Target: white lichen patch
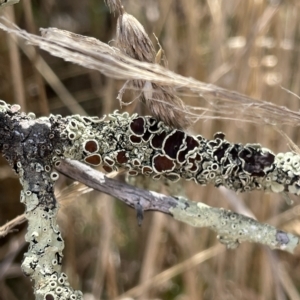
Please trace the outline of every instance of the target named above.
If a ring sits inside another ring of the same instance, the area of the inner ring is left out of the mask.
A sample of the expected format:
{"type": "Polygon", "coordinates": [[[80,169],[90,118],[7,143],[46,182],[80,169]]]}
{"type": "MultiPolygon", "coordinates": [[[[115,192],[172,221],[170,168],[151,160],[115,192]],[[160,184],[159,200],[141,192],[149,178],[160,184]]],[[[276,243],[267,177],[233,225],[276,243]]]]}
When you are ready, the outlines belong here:
{"type": "Polygon", "coordinates": [[[0,101],[0,112],[3,113],[7,112],[10,108],[10,104],[9,106],[5,101],[1,100],[0,101]]]}
{"type": "Polygon", "coordinates": [[[270,186],[271,186],[271,191],[276,193],[280,193],[284,191],[284,185],[280,184],[276,182],[272,182],[270,186]]]}
{"type": "MultiPolygon", "coordinates": [[[[81,292],[75,291],[71,288],[66,275],[61,272],[62,255],[62,251],[64,247],[64,243],[57,225],[55,218],[56,212],[52,211],[50,214],[40,207],[36,207],[35,211],[30,211],[25,214],[28,220],[28,231],[25,237],[26,241],[30,242],[29,250],[26,254],[22,266],[24,273],[34,279],[36,283],[43,282],[43,284],[35,286],[35,291],[36,299],[70,299],[71,295],[74,295],[75,299],[82,299],[82,295],[81,292]]],[[[30,202],[27,198],[26,203],[30,202]]],[[[29,196],[31,199],[33,194],[29,196]]]]}
{"type": "MultiPolygon", "coordinates": [[[[25,240],[30,243],[28,251],[25,256],[22,266],[23,273],[35,281],[34,290],[35,296],[37,300],[48,299],[71,299],[82,300],[82,293],[71,288],[66,275],[61,271],[64,243],[58,226],[56,223],[56,217],[58,209],[58,205],[53,205],[54,198],[49,202],[52,194],[46,194],[37,183],[28,182],[24,178],[20,178],[25,190],[21,192],[21,200],[26,206],[26,211],[25,215],[28,221],[28,230],[25,236],[25,240]],[[33,192],[28,188],[31,186],[35,192],[33,192]]],[[[45,172],[49,177],[43,177],[48,180],[49,189],[53,186],[51,176],[45,172]]],[[[30,166],[38,174],[42,173],[36,170],[37,164],[30,166]]]]}
{"type": "Polygon", "coordinates": [[[292,152],[289,152],[285,153],[280,153],[276,155],[275,163],[285,172],[287,173],[292,177],[296,175],[300,175],[300,156],[297,154],[292,152]]]}
{"type": "Polygon", "coordinates": [[[37,205],[39,204],[39,200],[36,194],[32,193],[32,192],[28,190],[26,191],[21,191],[21,202],[25,204],[26,206],[26,212],[29,212],[35,209],[36,209],[37,205]]]}

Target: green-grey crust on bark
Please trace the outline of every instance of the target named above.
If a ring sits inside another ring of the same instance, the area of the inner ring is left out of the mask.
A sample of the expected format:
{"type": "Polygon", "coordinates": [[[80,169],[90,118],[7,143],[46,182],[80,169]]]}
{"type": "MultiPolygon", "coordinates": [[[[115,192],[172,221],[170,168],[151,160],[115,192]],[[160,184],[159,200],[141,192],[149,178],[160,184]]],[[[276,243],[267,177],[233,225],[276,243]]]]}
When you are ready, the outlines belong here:
{"type": "Polygon", "coordinates": [[[287,233],[267,224],[262,224],[253,219],[222,208],[211,207],[201,202],[194,202],[182,197],[175,197],[163,195],[152,191],[147,191],[107,177],[102,173],[91,168],[77,161],[72,161],[67,159],[62,161],[57,168],[60,172],[76,180],[81,182],[94,189],[108,194],[121,200],[121,201],[134,208],[139,204],[143,210],[152,210],[162,212],[171,215],[176,219],[192,226],[199,227],[208,227],[216,232],[221,243],[225,244],[227,248],[236,248],[241,242],[254,242],[267,245],[271,248],[284,250],[292,253],[299,242],[299,238],[291,233],[287,233]]]}
{"type": "Polygon", "coordinates": [[[34,113],[29,114],[19,113],[20,106],[16,105],[11,106],[6,104],[4,101],[0,101],[0,147],[5,157],[19,176],[23,189],[21,193],[21,201],[25,206],[25,215],[28,221],[28,229],[25,238],[29,243],[29,247],[22,264],[22,269],[25,275],[34,280],[34,292],[37,299],[45,299],[49,300],[53,299],[82,299],[82,293],[71,288],[68,281],[67,275],[61,271],[64,244],[56,219],[58,209],[58,205],[54,195],[53,187],[58,175],[56,171],[52,169],[52,163],[53,152],[55,148],[59,148],[59,140],[57,134],[57,129],[54,128],[48,118],[43,118],[35,119],[34,113]]]}
{"type": "Polygon", "coordinates": [[[121,114],[116,111],[106,119],[81,117],[77,115],[62,119],[63,125],[61,137],[69,143],[64,142],[63,153],[64,157],[80,160],[95,166],[102,164],[108,172],[122,168],[126,169],[130,175],[144,174],[158,180],[163,176],[173,181],[181,179],[192,180],[199,184],[205,185],[211,183],[217,187],[224,186],[237,192],[242,192],[254,190],[261,190],[279,193],[290,193],[298,195],[300,191],[300,156],[292,152],[275,154],[270,150],[258,144],[249,144],[245,145],[227,142],[223,133],[217,132],[212,140],[207,140],[202,135],[192,136],[181,130],[170,128],[162,122],[157,122],[153,117],[143,117],[136,114],[130,115],[126,113],[121,114]]]}
{"type": "MultiPolygon", "coordinates": [[[[222,132],[216,133],[211,141],[199,135],[193,136],[183,131],[171,128],[162,122],[158,122],[154,118],[115,112],[107,118],[89,117],[75,115],[63,118],[61,115],[37,118],[33,113],[21,113],[19,105],[9,105],[0,100],[0,150],[11,166],[19,176],[22,185],[21,202],[26,205],[25,213],[28,223],[28,231],[25,238],[30,243],[22,267],[24,273],[34,280],[34,291],[37,299],[82,299],[82,292],[71,289],[66,274],[61,272],[64,243],[56,219],[58,205],[53,192],[54,184],[58,177],[55,167],[59,168],[65,158],[69,158],[84,162],[92,166],[102,165],[105,170],[109,172],[124,169],[131,175],[143,174],[157,180],[163,176],[173,181],[180,179],[191,180],[204,185],[211,183],[218,187],[222,185],[237,192],[241,192],[259,189],[267,191],[299,194],[300,156],[290,152],[275,155],[268,149],[262,147],[258,144],[236,144],[228,142],[222,132]]],[[[244,241],[259,242],[274,248],[290,251],[298,244],[298,238],[290,234],[278,230],[268,225],[262,225],[251,219],[220,209],[209,207],[203,204],[161,195],[153,192],[140,190],[138,196],[133,193],[132,187],[127,187],[131,198],[124,198],[124,190],[120,189],[123,195],[123,200],[126,204],[146,210],[157,210],[171,215],[177,219],[188,223],[194,226],[209,227],[219,234],[221,242],[232,248],[244,241]]],[[[97,180],[109,186],[109,181],[103,174],[97,180]]],[[[94,171],[89,168],[85,174],[86,178],[94,171]]],[[[116,197],[122,199],[120,193],[116,197]]]]}
{"type": "Polygon", "coordinates": [[[193,202],[183,198],[178,198],[179,202],[177,206],[169,209],[175,219],[196,227],[207,227],[215,231],[218,235],[219,241],[227,246],[227,248],[236,248],[241,243],[247,241],[268,245],[271,249],[281,249],[292,253],[297,245],[299,244],[299,238],[291,233],[287,233],[267,224],[260,223],[253,219],[222,208],[214,208],[200,202],[193,202]]]}

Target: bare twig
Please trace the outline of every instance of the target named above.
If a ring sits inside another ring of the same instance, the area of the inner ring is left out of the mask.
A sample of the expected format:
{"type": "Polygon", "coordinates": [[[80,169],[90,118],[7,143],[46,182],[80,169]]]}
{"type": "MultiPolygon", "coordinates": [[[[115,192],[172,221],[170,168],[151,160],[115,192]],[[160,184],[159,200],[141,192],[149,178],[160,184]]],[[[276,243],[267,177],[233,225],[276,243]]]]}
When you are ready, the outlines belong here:
{"type": "Polygon", "coordinates": [[[298,245],[298,238],[290,234],[287,234],[272,227],[266,224],[261,224],[253,219],[222,209],[210,207],[202,203],[197,203],[181,198],[176,198],[156,193],[157,192],[146,191],[112,179],[107,178],[105,175],[77,161],[63,160],[57,168],[60,172],[78,181],[82,182],[96,190],[109,194],[119,199],[131,207],[136,208],[137,204],[141,205],[143,210],[153,210],[162,212],[171,215],[176,219],[197,227],[208,227],[217,232],[222,243],[226,244],[228,248],[235,248],[240,243],[244,241],[257,242],[265,244],[273,248],[279,248],[283,250],[292,251],[298,245]]]}
{"type": "MultiPolygon", "coordinates": [[[[23,214],[16,217],[0,227],[0,238],[2,238],[6,236],[6,235],[10,233],[15,232],[15,227],[27,221],[25,214],[23,214]]],[[[74,182],[77,183],[75,186],[75,191],[71,191],[71,195],[68,195],[64,193],[64,191],[56,195],[58,202],[63,202],[67,201],[66,199],[70,198],[74,199],[74,197],[73,193],[79,194],[82,195],[93,190],[87,186],[83,186],[79,189],[77,185],[78,185],[78,182],[74,182]]],[[[113,178],[122,173],[122,171],[118,172],[114,171],[106,175],[109,178],[113,178]]],[[[65,192],[70,193],[70,190],[68,186],[65,192]]]]}

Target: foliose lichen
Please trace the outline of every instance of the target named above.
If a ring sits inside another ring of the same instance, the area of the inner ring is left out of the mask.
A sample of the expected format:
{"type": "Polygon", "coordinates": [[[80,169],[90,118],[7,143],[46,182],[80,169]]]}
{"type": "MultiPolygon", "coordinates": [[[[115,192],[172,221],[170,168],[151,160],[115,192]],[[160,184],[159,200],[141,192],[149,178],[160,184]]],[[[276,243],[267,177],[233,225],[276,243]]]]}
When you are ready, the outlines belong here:
{"type": "Polygon", "coordinates": [[[142,174],[158,180],[163,176],[173,181],[177,181],[181,178],[188,180],[193,180],[200,185],[213,184],[217,187],[222,185],[237,192],[243,192],[258,189],[275,192],[289,192],[295,194],[300,194],[300,160],[299,155],[290,152],[276,155],[271,150],[264,148],[258,144],[238,144],[227,141],[224,134],[220,132],[216,133],[211,141],[200,135],[192,136],[183,131],[171,128],[149,116],[143,117],[136,114],[130,115],[126,113],[121,114],[116,111],[106,119],[75,116],[65,118],[61,138],[67,140],[63,149],[63,156],[83,161],[93,166],[102,165],[107,172],[117,171],[121,168],[125,169],[132,176],[142,174]]]}

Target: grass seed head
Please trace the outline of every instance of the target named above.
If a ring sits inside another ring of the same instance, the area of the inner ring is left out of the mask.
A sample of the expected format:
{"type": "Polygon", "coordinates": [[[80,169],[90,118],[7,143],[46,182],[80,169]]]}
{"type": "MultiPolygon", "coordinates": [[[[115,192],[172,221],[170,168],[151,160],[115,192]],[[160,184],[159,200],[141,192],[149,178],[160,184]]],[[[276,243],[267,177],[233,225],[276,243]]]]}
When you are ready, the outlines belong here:
{"type": "Polygon", "coordinates": [[[117,13],[122,14],[124,10],[120,0],[105,0],[106,5],[109,7],[110,12],[119,12],[117,13]]]}
{"type": "MultiPolygon", "coordinates": [[[[183,129],[191,125],[191,122],[187,115],[187,110],[181,99],[177,97],[174,90],[167,86],[161,86],[150,82],[138,80],[134,80],[133,85],[140,95],[140,98],[148,107],[153,116],[159,120],[161,120],[170,126],[180,129],[183,129]]],[[[155,63],[156,53],[153,44],[145,30],[138,20],[131,15],[126,13],[119,16],[117,23],[117,30],[116,39],[118,48],[124,53],[129,56],[140,61],[151,63],[155,63]]]]}
{"type": "Polygon", "coordinates": [[[124,53],[133,58],[144,62],[153,63],[156,55],[154,47],[152,42],[146,32],[144,28],[137,19],[128,13],[124,12],[123,14],[119,16],[117,23],[117,29],[116,40],[118,48],[124,53]]]}
{"type": "Polygon", "coordinates": [[[153,83],[148,82],[144,82],[142,100],[148,107],[153,116],[157,119],[162,121],[168,125],[175,128],[180,129],[184,129],[188,127],[192,124],[192,120],[189,116],[188,110],[183,102],[176,94],[173,88],[166,86],[157,85],[153,83]]]}

